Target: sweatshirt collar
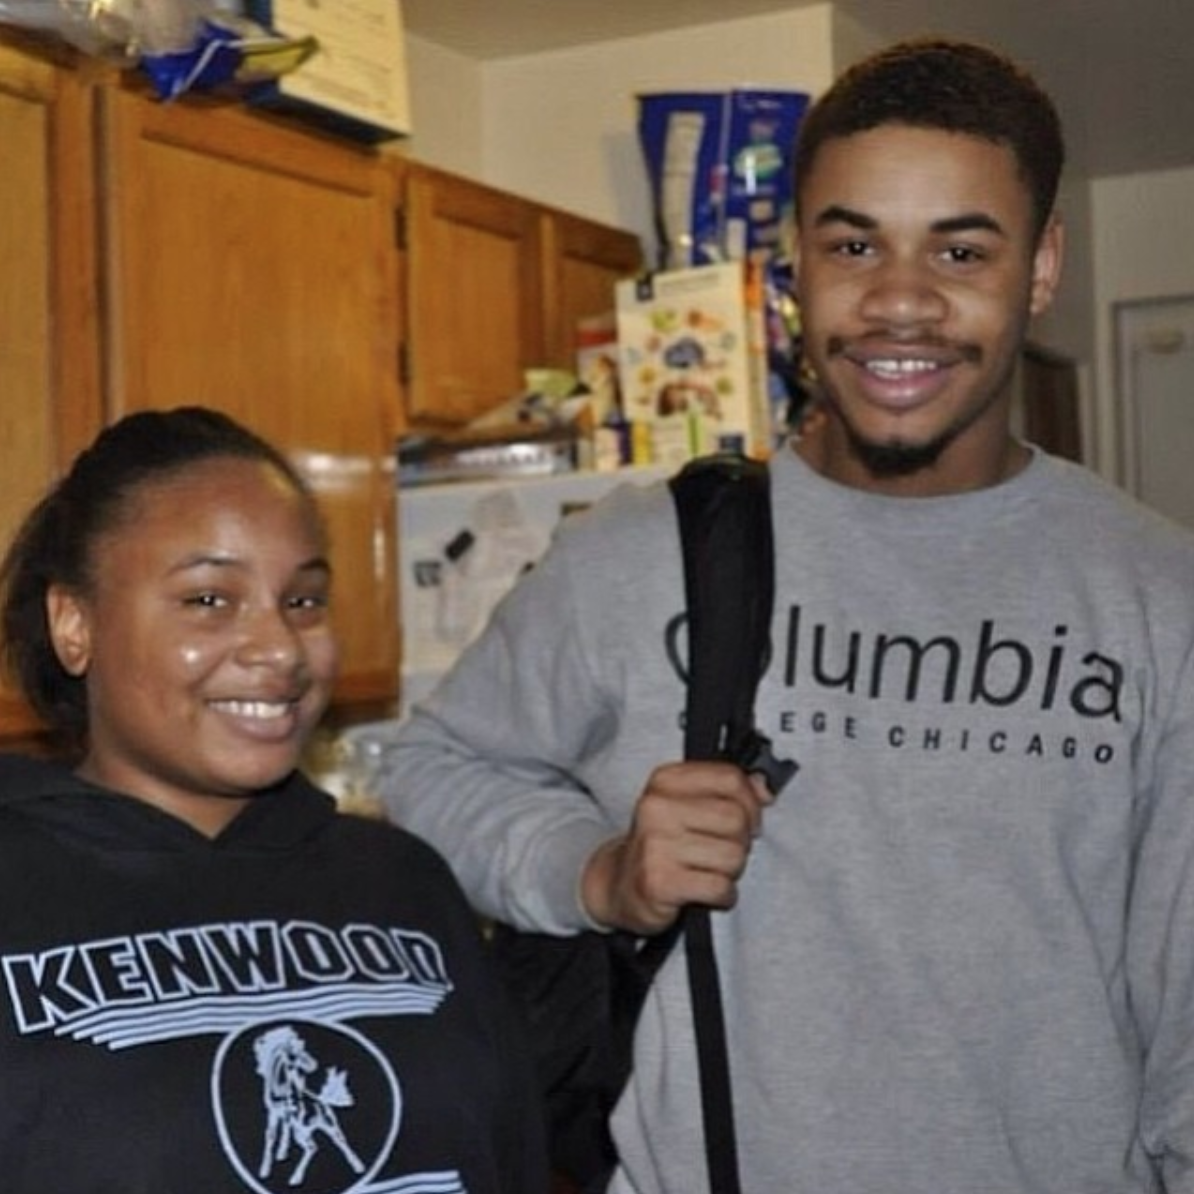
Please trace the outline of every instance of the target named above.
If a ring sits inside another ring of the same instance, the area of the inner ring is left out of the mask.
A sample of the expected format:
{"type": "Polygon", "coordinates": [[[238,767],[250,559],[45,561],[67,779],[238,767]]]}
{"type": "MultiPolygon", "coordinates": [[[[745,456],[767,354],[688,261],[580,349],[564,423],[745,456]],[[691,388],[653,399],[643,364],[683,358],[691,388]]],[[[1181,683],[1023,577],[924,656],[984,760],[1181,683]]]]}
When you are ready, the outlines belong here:
{"type": "Polygon", "coordinates": [[[183,821],[144,801],[82,780],[63,764],[19,755],[0,755],[0,811],[8,809],[76,838],[89,840],[99,848],[178,851],[183,849],[246,852],[272,852],[292,849],[322,831],[337,814],[334,800],[296,771],[274,787],[260,792],[216,838],[208,839],[183,821]]]}

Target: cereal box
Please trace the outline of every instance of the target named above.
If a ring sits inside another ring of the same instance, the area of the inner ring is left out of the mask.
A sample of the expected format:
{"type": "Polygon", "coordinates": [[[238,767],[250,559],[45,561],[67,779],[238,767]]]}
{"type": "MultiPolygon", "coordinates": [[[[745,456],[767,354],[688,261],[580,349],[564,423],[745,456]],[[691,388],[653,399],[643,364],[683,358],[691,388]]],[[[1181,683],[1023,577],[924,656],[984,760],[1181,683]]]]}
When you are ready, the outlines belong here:
{"type": "Polygon", "coordinates": [[[765,388],[765,358],[760,301],[762,289],[749,278],[753,271],[739,261],[658,273],[620,282],[616,288],[619,371],[625,418],[652,427],[657,463],[674,463],[732,445],[758,456],[769,449],[769,416],[765,388]]]}

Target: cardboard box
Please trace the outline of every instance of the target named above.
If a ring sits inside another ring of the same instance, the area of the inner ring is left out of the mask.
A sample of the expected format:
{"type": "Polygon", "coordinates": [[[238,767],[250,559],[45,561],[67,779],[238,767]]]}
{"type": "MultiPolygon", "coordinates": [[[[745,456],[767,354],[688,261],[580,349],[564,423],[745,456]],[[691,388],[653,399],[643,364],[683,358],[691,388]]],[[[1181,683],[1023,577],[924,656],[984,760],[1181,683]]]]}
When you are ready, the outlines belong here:
{"type": "Polygon", "coordinates": [[[738,447],[752,455],[765,455],[770,449],[770,418],[766,392],[760,284],[745,263],[733,262],[658,273],[620,282],[616,287],[619,371],[625,417],[633,423],[645,422],[652,428],[657,462],[672,464],[725,447],[738,447]]]}
{"type": "Polygon", "coordinates": [[[249,102],[302,117],[330,130],[364,141],[378,141],[411,134],[404,34],[400,0],[352,0],[351,4],[331,0],[247,0],[246,12],[252,19],[289,37],[314,36],[320,49],[298,69],[252,91],[249,102]]]}

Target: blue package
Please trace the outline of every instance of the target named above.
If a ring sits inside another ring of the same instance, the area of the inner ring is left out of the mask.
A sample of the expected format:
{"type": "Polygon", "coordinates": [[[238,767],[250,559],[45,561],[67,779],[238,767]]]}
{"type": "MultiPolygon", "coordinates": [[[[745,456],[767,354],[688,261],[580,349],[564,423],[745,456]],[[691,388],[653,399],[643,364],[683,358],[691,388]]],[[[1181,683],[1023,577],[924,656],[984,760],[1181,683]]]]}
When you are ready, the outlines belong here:
{"type": "Polygon", "coordinates": [[[798,125],[810,99],[806,93],[774,90],[738,89],[728,92],[682,92],[639,95],[639,137],[646,164],[659,243],[658,268],[671,269],[736,260],[768,261],[787,252],[794,206],[791,161],[798,125]]]}
{"type": "Polygon", "coordinates": [[[639,137],[649,178],[659,250],[658,265],[662,271],[723,261],[721,253],[721,199],[725,106],[721,94],[694,92],[639,96],[639,137]]]}
{"type": "Polygon", "coordinates": [[[726,142],[724,147],[725,183],[721,247],[728,259],[752,261],[762,265],[790,256],[794,213],[793,152],[800,121],[809,103],[809,95],[800,92],[765,90],[735,90],[727,96],[726,142]]]}

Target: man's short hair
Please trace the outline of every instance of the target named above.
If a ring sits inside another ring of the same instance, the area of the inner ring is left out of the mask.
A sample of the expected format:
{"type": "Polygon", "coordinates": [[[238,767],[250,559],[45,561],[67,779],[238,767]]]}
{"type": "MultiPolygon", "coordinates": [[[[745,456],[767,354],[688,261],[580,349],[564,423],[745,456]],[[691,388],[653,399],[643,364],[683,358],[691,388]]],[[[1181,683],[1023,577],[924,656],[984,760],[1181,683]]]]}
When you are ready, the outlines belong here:
{"type": "Polygon", "coordinates": [[[898,43],[849,67],[810,109],[801,123],[794,164],[798,205],[801,181],[809,175],[819,149],[828,141],[892,124],[968,134],[1011,148],[1032,198],[1037,236],[1042,232],[1053,209],[1065,152],[1060,120],[1053,102],[1027,71],[999,53],[977,44],[941,38],[920,38],[898,43]]]}

